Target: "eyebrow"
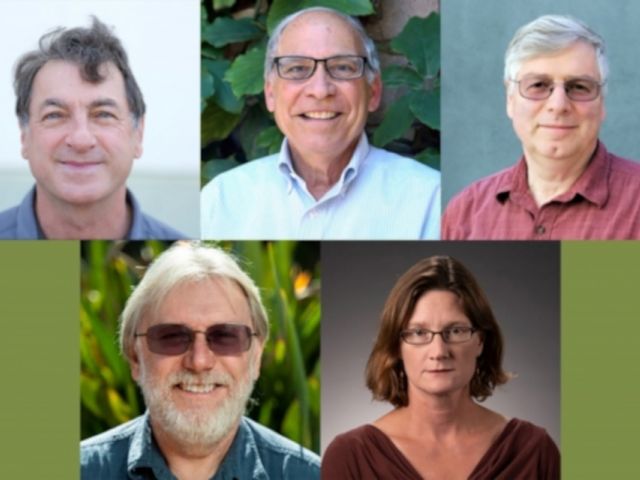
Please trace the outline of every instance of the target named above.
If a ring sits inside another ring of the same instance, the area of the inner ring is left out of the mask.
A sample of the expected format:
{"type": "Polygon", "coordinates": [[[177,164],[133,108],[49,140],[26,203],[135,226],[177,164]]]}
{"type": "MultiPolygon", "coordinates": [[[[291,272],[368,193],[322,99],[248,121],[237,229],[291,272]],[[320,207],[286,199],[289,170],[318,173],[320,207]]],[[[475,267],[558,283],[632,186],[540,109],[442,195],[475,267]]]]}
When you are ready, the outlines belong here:
{"type": "MultiPolygon", "coordinates": [[[[102,107],[109,107],[118,108],[118,105],[116,101],[107,97],[99,98],[93,101],[89,105],[90,109],[102,107]]],[[[63,108],[63,109],[68,108],[68,103],[60,99],[54,98],[46,98],[40,106],[40,110],[50,106],[54,107],[63,108]]]]}
{"type": "MultiPolygon", "coordinates": [[[[445,324],[442,328],[444,329],[454,327],[456,326],[473,327],[473,324],[465,322],[467,321],[460,319],[458,320],[453,320],[445,324]]],[[[413,323],[408,323],[405,328],[420,328],[429,329],[425,322],[418,321],[413,323]]]]}

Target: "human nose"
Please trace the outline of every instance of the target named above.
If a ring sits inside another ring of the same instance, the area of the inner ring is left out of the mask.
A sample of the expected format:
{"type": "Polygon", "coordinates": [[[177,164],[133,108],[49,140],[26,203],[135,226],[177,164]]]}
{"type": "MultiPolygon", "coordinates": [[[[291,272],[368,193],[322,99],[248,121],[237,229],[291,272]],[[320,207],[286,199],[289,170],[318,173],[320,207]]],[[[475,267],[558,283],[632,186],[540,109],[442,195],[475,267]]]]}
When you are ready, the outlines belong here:
{"type": "Polygon", "coordinates": [[[71,124],[71,128],[66,138],[66,145],[79,152],[88,151],[96,145],[96,138],[89,124],[88,119],[82,118],[76,118],[71,124]]]}
{"type": "Polygon", "coordinates": [[[563,83],[553,85],[553,87],[549,97],[546,102],[549,109],[558,110],[563,110],[567,109],[570,103],[570,100],[568,96],[563,83]]]}
{"type": "Polygon", "coordinates": [[[444,358],[449,356],[449,345],[445,342],[444,337],[442,332],[434,332],[433,338],[429,344],[429,357],[437,359],[444,358]]]}
{"type": "Polygon", "coordinates": [[[335,92],[335,84],[328,72],[324,61],[318,61],[315,72],[313,74],[309,79],[306,86],[309,94],[317,98],[322,98],[333,95],[335,92]]]}
{"type": "Polygon", "coordinates": [[[203,332],[194,332],[195,336],[193,342],[188,351],[184,355],[183,360],[186,368],[194,372],[201,372],[211,370],[215,364],[216,360],[215,355],[208,346],[205,333],[203,332]]]}

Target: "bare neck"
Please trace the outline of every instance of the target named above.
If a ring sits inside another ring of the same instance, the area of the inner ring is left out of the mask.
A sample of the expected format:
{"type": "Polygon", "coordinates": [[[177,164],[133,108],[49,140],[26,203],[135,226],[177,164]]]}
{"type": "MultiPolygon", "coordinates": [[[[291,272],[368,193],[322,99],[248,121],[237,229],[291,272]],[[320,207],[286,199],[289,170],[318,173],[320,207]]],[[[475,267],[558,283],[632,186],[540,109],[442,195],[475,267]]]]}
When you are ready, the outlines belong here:
{"type": "Polygon", "coordinates": [[[132,212],[126,202],[126,188],[124,187],[103,201],[86,205],[77,205],[61,202],[48,194],[40,187],[36,185],[36,195],[35,210],[40,226],[48,239],[121,239],[125,238],[129,230],[132,218],[132,212]]]}
{"type": "Polygon", "coordinates": [[[180,480],[208,480],[217,472],[235,437],[239,426],[239,422],[219,441],[214,445],[201,446],[187,445],[173,438],[168,434],[155,426],[152,420],[152,430],[157,443],[172,473],[180,480]]]}
{"type": "Polygon", "coordinates": [[[427,435],[436,440],[453,436],[473,425],[484,409],[478,405],[469,397],[468,392],[464,390],[451,395],[440,397],[434,396],[415,398],[401,412],[407,423],[407,432],[412,436],[422,436],[427,435]]]}
{"type": "Polygon", "coordinates": [[[528,185],[532,195],[537,205],[541,206],[552,200],[556,197],[565,193],[572,187],[587,167],[592,157],[595,150],[595,145],[588,155],[583,155],[577,158],[569,159],[552,159],[544,157],[525,154],[525,159],[527,166],[527,175],[528,185]]]}
{"type": "Polygon", "coordinates": [[[297,174],[303,178],[306,184],[308,190],[317,201],[338,182],[343,171],[349,163],[357,144],[355,144],[337,156],[330,152],[326,153],[316,153],[302,152],[290,145],[290,153],[293,166],[297,174]]]}

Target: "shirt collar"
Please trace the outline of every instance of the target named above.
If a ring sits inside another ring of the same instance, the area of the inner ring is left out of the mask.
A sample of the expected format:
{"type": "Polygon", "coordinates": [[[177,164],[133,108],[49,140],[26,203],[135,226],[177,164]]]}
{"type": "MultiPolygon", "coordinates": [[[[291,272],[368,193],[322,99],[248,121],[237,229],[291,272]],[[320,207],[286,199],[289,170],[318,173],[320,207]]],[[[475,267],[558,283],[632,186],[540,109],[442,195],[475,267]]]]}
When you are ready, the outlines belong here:
{"type": "MultiPolygon", "coordinates": [[[[213,479],[242,479],[249,478],[259,480],[267,480],[268,476],[265,467],[260,458],[256,441],[248,425],[248,421],[242,417],[235,437],[213,479]]],[[[129,474],[133,479],[142,470],[149,469],[153,470],[155,477],[159,479],[166,478],[174,478],[171,473],[161,453],[152,436],[149,412],[146,411],[133,435],[129,449],[127,466],[129,474]]]]}
{"type": "Polygon", "coordinates": [[[246,418],[242,417],[238,430],[232,444],[214,478],[229,479],[242,479],[249,478],[259,480],[267,480],[269,477],[260,457],[256,440],[249,426],[246,418]]]}
{"type": "Polygon", "coordinates": [[[17,221],[17,238],[28,239],[44,239],[46,238],[39,224],[35,211],[35,206],[36,186],[34,185],[29,191],[23,199],[18,208],[17,221]]]}
{"type": "MultiPolygon", "coordinates": [[[[605,204],[609,196],[608,180],[611,164],[610,157],[603,143],[599,141],[595,151],[585,170],[567,192],[553,199],[556,202],[567,203],[579,195],[600,208],[605,204]]],[[[515,200],[520,200],[531,195],[529,190],[527,178],[527,165],[523,155],[518,163],[514,166],[509,174],[503,176],[495,191],[496,199],[503,204],[509,196],[515,200]]]]}
{"type": "Polygon", "coordinates": [[[153,470],[155,477],[159,479],[166,478],[173,478],[167,465],[158,447],[152,437],[150,419],[148,410],[146,411],[138,425],[132,437],[129,449],[127,465],[128,472],[131,478],[139,477],[146,478],[140,473],[147,469],[153,470]]]}
{"type": "MultiPolygon", "coordinates": [[[[365,133],[363,132],[349,162],[343,170],[338,181],[325,195],[329,195],[333,192],[342,192],[356,177],[370,150],[370,146],[365,133]]],[[[306,189],[306,184],[303,178],[298,175],[294,168],[290,154],[289,143],[286,137],[283,141],[279,154],[277,165],[281,173],[286,176],[287,186],[287,193],[291,192],[293,188],[293,183],[297,182],[306,189]]]]}
{"type": "MultiPolygon", "coordinates": [[[[36,186],[34,185],[23,199],[18,208],[17,238],[30,239],[47,239],[38,221],[35,208],[36,186]]],[[[144,215],[143,215],[138,202],[130,190],[126,190],[126,199],[127,203],[131,208],[132,219],[130,228],[125,238],[143,238],[147,237],[146,232],[144,215]]]]}

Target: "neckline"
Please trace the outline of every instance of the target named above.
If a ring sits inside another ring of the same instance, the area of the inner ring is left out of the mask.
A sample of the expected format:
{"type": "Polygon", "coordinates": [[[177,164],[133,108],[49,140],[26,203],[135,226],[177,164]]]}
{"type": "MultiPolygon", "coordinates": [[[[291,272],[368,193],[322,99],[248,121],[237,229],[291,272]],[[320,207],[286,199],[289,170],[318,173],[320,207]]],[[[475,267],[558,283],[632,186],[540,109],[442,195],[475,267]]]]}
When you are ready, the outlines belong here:
{"type": "MultiPolygon", "coordinates": [[[[505,425],[499,434],[495,438],[481,457],[467,478],[472,478],[478,469],[485,461],[493,451],[507,435],[511,433],[516,427],[520,421],[515,418],[511,418],[505,425]]],[[[373,424],[366,424],[365,427],[384,442],[389,448],[395,452],[408,469],[412,471],[416,476],[418,478],[423,478],[413,465],[400,449],[395,444],[389,436],[373,424]]]]}

